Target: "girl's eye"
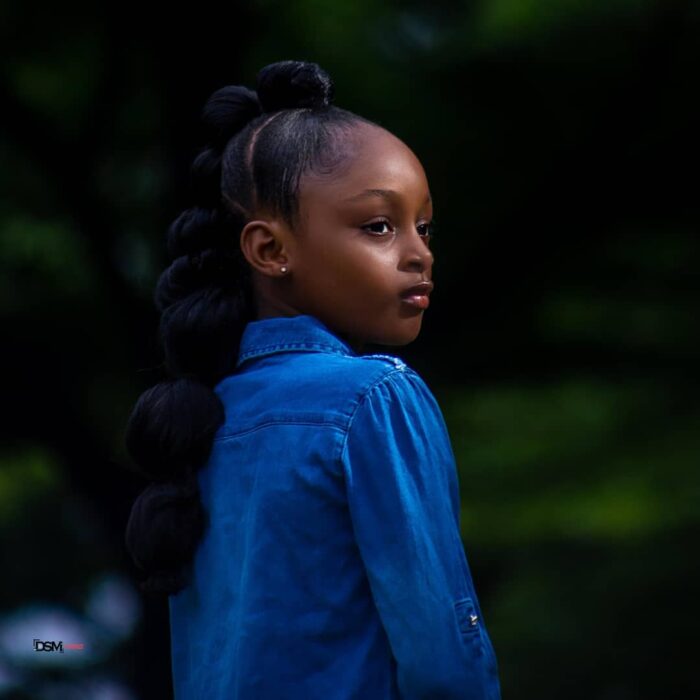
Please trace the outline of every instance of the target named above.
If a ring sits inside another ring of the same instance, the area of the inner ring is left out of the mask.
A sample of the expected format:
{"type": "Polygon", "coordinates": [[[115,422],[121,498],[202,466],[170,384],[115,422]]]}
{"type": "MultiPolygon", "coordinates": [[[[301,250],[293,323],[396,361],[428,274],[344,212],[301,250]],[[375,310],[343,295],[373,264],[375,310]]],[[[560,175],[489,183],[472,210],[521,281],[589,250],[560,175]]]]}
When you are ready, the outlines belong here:
{"type": "Polygon", "coordinates": [[[430,222],[419,225],[418,227],[420,235],[426,239],[426,240],[430,240],[434,234],[435,222],[430,222]],[[423,233],[420,233],[421,229],[423,229],[423,233]]]}
{"type": "MultiPolygon", "coordinates": [[[[368,230],[372,227],[376,227],[389,226],[389,222],[386,220],[379,220],[381,221],[376,221],[366,225],[361,228],[368,230]]],[[[375,235],[380,236],[386,235],[380,231],[372,231],[375,235]]]]}
{"type": "MultiPolygon", "coordinates": [[[[435,225],[435,221],[421,224],[417,227],[421,237],[428,241],[434,236],[435,225]]],[[[380,220],[361,227],[366,230],[370,230],[370,227],[375,227],[390,226],[390,222],[386,220],[380,220]]],[[[372,230],[371,232],[378,236],[382,236],[386,234],[376,230],[372,230]]]]}

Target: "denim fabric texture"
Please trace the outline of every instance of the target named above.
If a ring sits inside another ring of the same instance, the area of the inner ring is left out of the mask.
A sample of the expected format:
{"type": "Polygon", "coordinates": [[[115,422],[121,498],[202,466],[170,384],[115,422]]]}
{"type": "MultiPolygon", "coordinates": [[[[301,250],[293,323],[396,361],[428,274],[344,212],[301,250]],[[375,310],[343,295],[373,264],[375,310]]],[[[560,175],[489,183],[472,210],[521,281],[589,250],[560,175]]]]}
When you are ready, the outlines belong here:
{"type": "Polygon", "coordinates": [[[399,358],[383,354],[357,354],[313,315],[261,319],[248,323],[243,334],[236,371],[214,387],[225,407],[226,419],[216,435],[209,460],[197,475],[209,523],[191,566],[191,584],[169,599],[172,675],[176,700],[350,700],[427,699],[500,700],[496,659],[476,595],[459,530],[460,498],[455,460],[444,419],[432,393],[419,375],[399,358]]]}

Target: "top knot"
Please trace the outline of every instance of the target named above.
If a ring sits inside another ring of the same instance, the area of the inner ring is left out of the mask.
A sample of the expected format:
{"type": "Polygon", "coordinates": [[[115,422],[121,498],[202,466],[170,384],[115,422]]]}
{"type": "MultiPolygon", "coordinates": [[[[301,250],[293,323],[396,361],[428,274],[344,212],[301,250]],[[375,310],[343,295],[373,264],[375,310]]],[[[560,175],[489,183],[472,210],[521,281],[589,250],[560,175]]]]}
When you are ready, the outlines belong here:
{"type": "Polygon", "coordinates": [[[262,113],[261,106],[255,91],[241,85],[229,85],[216,90],[208,99],[201,113],[201,118],[212,144],[219,146],[225,145],[231,137],[245,126],[254,118],[262,113]]]}
{"type": "Polygon", "coordinates": [[[334,86],[330,76],[315,62],[286,60],[270,64],[261,69],[257,75],[257,96],[264,112],[268,113],[286,109],[304,108],[323,109],[331,105],[334,94],[334,86]]]}

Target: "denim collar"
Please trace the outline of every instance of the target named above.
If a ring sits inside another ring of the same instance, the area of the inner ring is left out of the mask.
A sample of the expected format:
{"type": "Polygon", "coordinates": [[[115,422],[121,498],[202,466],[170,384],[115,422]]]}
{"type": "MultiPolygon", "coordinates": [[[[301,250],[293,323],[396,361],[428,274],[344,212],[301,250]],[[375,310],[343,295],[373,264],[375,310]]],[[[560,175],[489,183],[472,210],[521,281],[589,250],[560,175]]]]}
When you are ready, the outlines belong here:
{"type": "Polygon", "coordinates": [[[276,353],[292,351],[328,352],[351,356],[357,355],[350,345],[341,339],[316,317],[305,314],[289,317],[272,317],[248,322],[242,334],[236,368],[250,359],[276,353]]]}

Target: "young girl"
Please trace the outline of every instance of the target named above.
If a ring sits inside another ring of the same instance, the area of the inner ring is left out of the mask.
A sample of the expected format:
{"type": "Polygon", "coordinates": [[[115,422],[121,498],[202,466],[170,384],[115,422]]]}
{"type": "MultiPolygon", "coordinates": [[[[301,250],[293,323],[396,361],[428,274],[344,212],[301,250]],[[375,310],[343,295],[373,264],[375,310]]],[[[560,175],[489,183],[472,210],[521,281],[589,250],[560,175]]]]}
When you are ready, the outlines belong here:
{"type": "Polygon", "coordinates": [[[331,700],[408,698],[494,700],[500,697],[495,655],[485,627],[460,537],[458,483],[454,457],[441,411],[423,379],[396,356],[363,353],[366,343],[401,347],[418,337],[432,287],[431,198],[422,164],[404,143],[375,123],[332,105],[333,83],[315,62],[281,61],[261,69],[255,90],[231,85],[213,93],[202,112],[210,141],[192,164],[196,201],[170,227],[168,245],[172,263],[157,282],[156,299],[169,378],[142,394],[127,425],[126,444],[136,465],[154,481],[135,502],[127,527],[127,546],[136,564],[148,574],[143,589],[169,593],[173,682],[176,700],[331,700]]]}

